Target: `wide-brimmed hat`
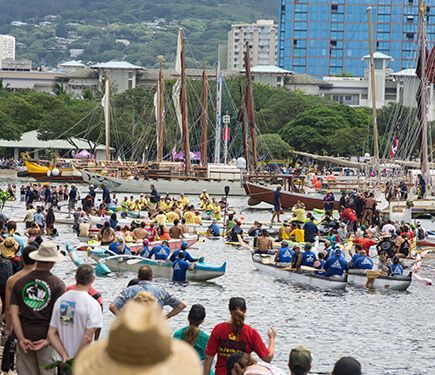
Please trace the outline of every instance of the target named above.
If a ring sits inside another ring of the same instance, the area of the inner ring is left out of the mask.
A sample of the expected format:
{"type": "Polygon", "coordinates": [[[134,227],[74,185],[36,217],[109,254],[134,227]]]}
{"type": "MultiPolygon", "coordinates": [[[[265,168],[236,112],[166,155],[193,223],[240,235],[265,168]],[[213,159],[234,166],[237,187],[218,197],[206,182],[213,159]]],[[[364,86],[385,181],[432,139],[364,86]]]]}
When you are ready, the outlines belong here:
{"type": "Polygon", "coordinates": [[[29,257],[34,260],[42,262],[60,262],[64,260],[64,256],[58,251],[57,245],[54,242],[48,241],[41,243],[38,250],[33,252],[29,254],[29,257]]]}
{"type": "Polygon", "coordinates": [[[13,258],[16,254],[19,248],[19,243],[12,237],[8,237],[2,242],[1,247],[1,255],[5,258],[13,258]]]}
{"type": "Polygon", "coordinates": [[[77,375],[86,375],[90,374],[99,375],[125,374],[146,375],[167,375],[171,374],[184,375],[202,375],[202,368],[198,356],[191,346],[180,340],[172,340],[168,324],[157,304],[144,304],[134,301],[129,301],[112,325],[108,339],[100,341],[85,348],[80,352],[74,362],[73,373],[77,375]]]}

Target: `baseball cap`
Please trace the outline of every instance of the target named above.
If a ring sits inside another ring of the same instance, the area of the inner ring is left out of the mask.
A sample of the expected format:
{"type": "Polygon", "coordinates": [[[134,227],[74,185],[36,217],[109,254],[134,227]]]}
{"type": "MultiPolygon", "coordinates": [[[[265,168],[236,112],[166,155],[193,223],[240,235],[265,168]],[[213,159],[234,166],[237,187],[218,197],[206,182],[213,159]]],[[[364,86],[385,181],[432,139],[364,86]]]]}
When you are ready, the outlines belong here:
{"type": "Polygon", "coordinates": [[[362,373],[361,365],[359,361],[352,357],[343,357],[337,361],[334,367],[332,374],[335,375],[361,375],[362,373]]]}
{"type": "Polygon", "coordinates": [[[310,370],[312,361],[312,357],[310,351],[304,347],[302,346],[297,346],[291,350],[289,357],[289,368],[293,370],[308,371],[310,370]]]}

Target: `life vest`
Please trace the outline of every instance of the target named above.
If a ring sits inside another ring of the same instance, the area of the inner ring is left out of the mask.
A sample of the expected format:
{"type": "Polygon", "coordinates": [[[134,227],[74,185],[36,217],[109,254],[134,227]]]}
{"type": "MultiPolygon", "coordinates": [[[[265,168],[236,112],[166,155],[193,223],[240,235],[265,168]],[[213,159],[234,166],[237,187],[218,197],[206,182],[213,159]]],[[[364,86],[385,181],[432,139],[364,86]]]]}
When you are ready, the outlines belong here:
{"type": "Polygon", "coordinates": [[[194,216],[195,216],[193,212],[191,211],[187,211],[186,213],[185,211],[184,218],[186,219],[186,223],[189,224],[194,224],[194,216]]]}
{"type": "Polygon", "coordinates": [[[202,223],[202,220],[200,216],[196,215],[195,214],[194,220],[193,218],[194,224],[198,224],[198,225],[202,223]]]}
{"type": "Polygon", "coordinates": [[[177,213],[173,211],[171,211],[166,214],[167,221],[171,223],[175,223],[173,222],[177,219],[179,219],[179,217],[177,213]]]}

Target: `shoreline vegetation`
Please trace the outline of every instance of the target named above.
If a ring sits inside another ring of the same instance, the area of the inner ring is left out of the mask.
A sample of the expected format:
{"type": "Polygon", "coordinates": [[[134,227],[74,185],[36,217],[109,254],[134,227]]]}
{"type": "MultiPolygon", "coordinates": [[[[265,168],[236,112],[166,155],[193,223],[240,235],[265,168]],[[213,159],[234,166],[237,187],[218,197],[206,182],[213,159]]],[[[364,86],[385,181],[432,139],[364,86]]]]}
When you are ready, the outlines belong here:
{"type": "MultiPolygon", "coordinates": [[[[371,135],[372,119],[370,109],[362,107],[353,108],[322,97],[306,95],[299,91],[291,91],[254,83],[254,99],[257,125],[259,133],[259,149],[261,158],[286,158],[291,149],[326,155],[355,156],[371,151],[371,135]]],[[[0,133],[3,139],[19,139],[22,133],[36,129],[40,139],[69,139],[76,137],[85,139],[92,143],[104,143],[103,111],[101,105],[102,92],[95,90],[86,90],[83,94],[83,99],[75,99],[68,95],[63,87],[58,87],[53,95],[26,90],[12,91],[0,86],[0,133]]],[[[136,159],[144,154],[151,161],[155,156],[155,121],[153,104],[154,90],[139,88],[113,95],[111,103],[112,113],[111,144],[126,159],[136,159]]],[[[399,130],[409,128],[409,134],[417,126],[415,110],[398,104],[391,104],[378,111],[378,122],[381,150],[385,149],[391,140],[389,135],[391,118],[400,114],[395,125],[399,130]],[[415,117],[415,122],[409,120],[415,117]]],[[[226,80],[226,91],[222,111],[231,115],[231,130],[234,151],[242,148],[242,127],[238,119],[238,108],[241,101],[240,78],[231,77],[226,80]]],[[[188,80],[189,122],[192,128],[191,137],[192,150],[199,148],[199,124],[201,109],[199,99],[201,95],[201,81],[188,80]]],[[[179,133],[171,98],[166,97],[167,113],[165,120],[165,155],[169,154],[178,141],[179,133]]],[[[214,105],[209,105],[209,140],[214,137],[214,105]]],[[[174,81],[166,81],[166,92],[171,94],[174,81]]],[[[214,101],[215,91],[214,85],[210,85],[210,101],[214,101]]]]}

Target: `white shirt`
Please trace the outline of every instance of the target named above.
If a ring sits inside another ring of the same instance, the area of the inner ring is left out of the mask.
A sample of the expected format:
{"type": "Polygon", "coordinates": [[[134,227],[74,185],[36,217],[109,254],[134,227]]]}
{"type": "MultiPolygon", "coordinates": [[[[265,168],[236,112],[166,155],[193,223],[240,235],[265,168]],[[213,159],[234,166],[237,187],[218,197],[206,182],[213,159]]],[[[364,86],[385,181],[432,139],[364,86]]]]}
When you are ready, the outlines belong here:
{"type": "Polygon", "coordinates": [[[393,233],[396,233],[396,229],[394,225],[392,224],[385,224],[382,228],[382,232],[390,234],[392,230],[393,233]]]}
{"type": "Polygon", "coordinates": [[[34,214],[36,213],[36,209],[28,209],[26,212],[25,219],[24,217],[25,222],[34,222],[34,214]]]}
{"type": "Polygon", "coordinates": [[[102,328],[103,322],[101,307],[97,301],[85,291],[81,291],[71,290],[62,295],[55,303],[50,323],[50,326],[57,328],[61,341],[70,358],[74,358],[78,351],[82,342],[86,329],[97,328],[102,328]]]}

